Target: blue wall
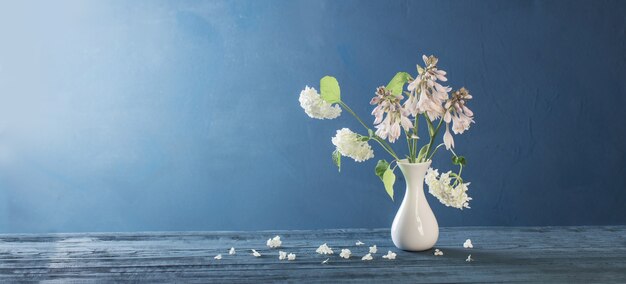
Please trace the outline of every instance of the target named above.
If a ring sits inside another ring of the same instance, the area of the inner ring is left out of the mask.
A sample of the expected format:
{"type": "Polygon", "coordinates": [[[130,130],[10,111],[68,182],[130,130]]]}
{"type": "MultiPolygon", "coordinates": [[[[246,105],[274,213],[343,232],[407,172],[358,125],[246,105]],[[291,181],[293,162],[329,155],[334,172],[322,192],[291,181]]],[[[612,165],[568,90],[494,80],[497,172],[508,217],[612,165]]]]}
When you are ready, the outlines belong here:
{"type": "MultiPolygon", "coordinates": [[[[389,226],[399,202],[390,202],[373,170],[375,159],[359,165],[345,158],[341,174],[332,163],[330,138],[339,127],[360,128],[346,113],[334,121],[310,120],[298,105],[298,94],[306,84],[317,86],[320,78],[329,73],[340,79],[344,100],[371,122],[369,100],[375,88],[387,82],[398,71],[413,71],[422,54],[437,54],[454,87],[467,86],[476,98],[471,104],[477,122],[468,133],[456,139],[457,149],[470,160],[464,175],[471,182],[472,210],[449,209],[429,198],[442,226],[475,225],[561,225],[626,224],[626,118],[626,1],[188,1],[48,1],[37,3],[9,1],[0,4],[0,232],[294,229],[389,226]]],[[[434,165],[442,169],[450,168],[445,154],[434,165]]],[[[403,180],[395,186],[401,200],[403,180]]],[[[377,148],[377,158],[387,157],[377,148]]]]}

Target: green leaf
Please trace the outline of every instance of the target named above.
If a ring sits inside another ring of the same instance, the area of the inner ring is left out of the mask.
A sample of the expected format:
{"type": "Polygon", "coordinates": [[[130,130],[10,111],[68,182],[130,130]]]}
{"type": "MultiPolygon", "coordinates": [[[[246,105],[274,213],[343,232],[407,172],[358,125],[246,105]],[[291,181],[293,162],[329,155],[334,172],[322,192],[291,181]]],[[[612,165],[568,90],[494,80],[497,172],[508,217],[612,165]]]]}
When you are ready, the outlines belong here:
{"type": "Polygon", "coordinates": [[[333,161],[338,168],[339,173],[340,172],[341,164],[341,155],[339,151],[336,150],[332,153],[332,157],[333,161]]]}
{"type": "Polygon", "coordinates": [[[427,144],[423,146],[420,150],[418,154],[417,159],[419,161],[421,161],[422,157],[423,159],[427,153],[426,152],[428,148],[428,144],[427,144]]]}
{"type": "Polygon", "coordinates": [[[465,166],[466,162],[466,160],[464,156],[453,156],[452,159],[452,163],[455,165],[460,165],[458,164],[465,166]]]}
{"type": "Polygon", "coordinates": [[[395,182],[396,178],[395,174],[394,174],[392,169],[388,168],[384,173],[382,178],[385,189],[388,194],[391,198],[393,200],[394,193],[393,186],[395,182]]]}
{"type": "Polygon", "coordinates": [[[401,95],[404,85],[409,81],[410,77],[409,73],[403,72],[398,72],[391,80],[386,87],[386,89],[390,91],[395,95],[401,95]]]}
{"type": "Polygon", "coordinates": [[[389,163],[385,160],[379,160],[375,168],[375,173],[379,178],[383,179],[383,176],[386,170],[389,169],[389,163]]]}
{"type": "Polygon", "coordinates": [[[384,160],[379,160],[376,166],[375,171],[376,175],[381,179],[384,185],[386,191],[393,201],[393,186],[395,182],[396,178],[396,177],[388,162],[384,160]]]}
{"type": "Polygon", "coordinates": [[[322,99],[329,103],[337,103],[341,101],[340,96],[340,88],[337,80],[333,77],[329,76],[324,76],[320,81],[320,90],[321,94],[320,95],[322,99]]]}

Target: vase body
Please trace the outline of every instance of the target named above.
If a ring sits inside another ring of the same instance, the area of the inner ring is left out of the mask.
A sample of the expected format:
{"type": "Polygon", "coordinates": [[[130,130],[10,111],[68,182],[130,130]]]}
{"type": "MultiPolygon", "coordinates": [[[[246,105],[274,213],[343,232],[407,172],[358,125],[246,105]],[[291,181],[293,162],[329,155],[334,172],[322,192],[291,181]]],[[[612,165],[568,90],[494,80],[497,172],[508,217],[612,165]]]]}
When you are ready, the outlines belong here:
{"type": "Polygon", "coordinates": [[[422,251],[427,250],[433,247],[438,239],[439,231],[439,227],[436,219],[426,199],[423,186],[425,174],[432,161],[411,164],[405,160],[401,160],[397,163],[405,178],[406,184],[406,192],[403,200],[394,219],[391,229],[392,240],[397,248],[408,251],[422,251]]]}

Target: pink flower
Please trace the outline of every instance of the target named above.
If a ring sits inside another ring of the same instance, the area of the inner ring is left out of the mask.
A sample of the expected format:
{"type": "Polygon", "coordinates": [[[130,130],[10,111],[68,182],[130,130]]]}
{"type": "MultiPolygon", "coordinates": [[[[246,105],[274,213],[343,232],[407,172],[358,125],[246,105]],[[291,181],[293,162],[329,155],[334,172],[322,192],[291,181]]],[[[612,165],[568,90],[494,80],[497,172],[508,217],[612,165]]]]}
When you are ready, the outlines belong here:
{"type": "Polygon", "coordinates": [[[451,120],[453,124],[452,129],[455,134],[461,134],[465,131],[469,129],[471,123],[474,123],[473,117],[473,113],[466,105],[468,100],[473,98],[465,88],[461,88],[453,93],[451,99],[445,103],[445,107],[450,110],[444,115],[444,121],[448,124],[451,120]]]}
{"type": "Polygon", "coordinates": [[[396,95],[382,87],[376,89],[376,95],[370,102],[371,105],[377,105],[372,112],[375,118],[374,123],[376,130],[376,135],[393,143],[401,136],[401,126],[405,131],[409,131],[413,126],[411,121],[408,117],[411,113],[404,108],[403,108],[400,102],[404,97],[401,95],[396,95]]]}
{"type": "Polygon", "coordinates": [[[423,60],[426,65],[425,70],[418,66],[418,75],[416,79],[410,82],[406,89],[410,92],[408,98],[404,106],[414,117],[422,113],[426,113],[431,120],[435,120],[444,115],[445,111],[443,104],[448,98],[448,93],[452,88],[443,86],[436,81],[447,82],[446,72],[442,70],[438,70],[436,65],[439,60],[433,56],[428,57],[423,55],[423,60]]]}
{"type": "Polygon", "coordinates": [[[449,150],[452,148],[454,148],[454,140],[452,135],[450,132],[448,123],[446,123],[446,131],[443,137],[443,139],[446,149],[449,150]]]}

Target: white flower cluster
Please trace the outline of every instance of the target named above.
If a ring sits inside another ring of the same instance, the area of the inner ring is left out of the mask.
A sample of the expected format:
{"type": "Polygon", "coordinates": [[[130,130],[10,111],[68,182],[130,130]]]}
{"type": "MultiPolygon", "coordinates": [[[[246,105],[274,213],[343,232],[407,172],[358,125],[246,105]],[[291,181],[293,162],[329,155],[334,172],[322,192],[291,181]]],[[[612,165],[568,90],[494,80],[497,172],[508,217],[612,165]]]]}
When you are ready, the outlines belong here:
{"type": "Polygon", "coordinates": [[[359,141],[359,136],[348,128],[344,128],[337,131],[336,136],[332,138],[332,142],[341,155],[349,157],[353,159],[357,162],[361,162],[369,159],[374,157],[373,151],[370,145],[365,141],[359,141]]]}
{"type": "Polygon", "coordinates": [[[304,109],[306,114],[312,118],[321,119],[333,119],[337,117],[341,114],[341,108],[337,105],[332,105],[322,99],[315,89],[307,86],[301,92],[299,98],[300,105],[304,109]]]}
{"type": "Polygon", "coordinates": [[[370,247],[369,248],[369,253],[375,254],[376,252],[377,254],[377,247],[378,246],[374,245],[370,247]]]}
{"type": "Polygon", "coordinates": [[[325,243],[321,245],[320,245],[316,251],[319,254],[326,254],[324,255],[332,254],[334,253],[332,249],[325,243]]]}
{"type": "Polygon", "coordinates": [[[466,248],[471,248],[469,249],[473,248],[473,245],[471,239],[468,239],[464,242],[463,247],[466,248]]]}
{"type": "Polygon", "coordinates": [[[266,245],[271,248],[277,248],[281,246],[282,244],[282,240],[281,242],[280,236],[276,236],[273,238],[268,239],[266,245]]]}
{"type": "Polygon", "coordinates": [[[382,256],[383,258],[387,259],[392,260],[396,259],[397,254],[391,251],[390,252],[389,250],[387,254],[382,256]]]}
{"type": "Polygon", "coordinates": [[[462,210],[464,208],[469,208],[469,201],[473,199],[467,195],[468,185],[471,183],[459,183],[455,187],[451,183],[452,180],[450,176],[451,172],[443,173],[439,176],[438,170],[429,168],[425,178],[425,182],[429,188],[429,193],[436,197],[441,203],[447,206],[457,208],[462,210]]]}
{"type": "Polygon", "coordinates": [[[341,257],[345,259],[349,259],[351,255],[351,251],[348,249],[342,249],[340,254],[340,258],[341,257]]]}
{"type": "Polygon", "coordinates": [[[296,255],[292,253],[287,254],[287,252],[281,251],[279,251],[279,260],[283,260],[288,259],[286,260],[292,261],[296,259],[296,255]]]}

